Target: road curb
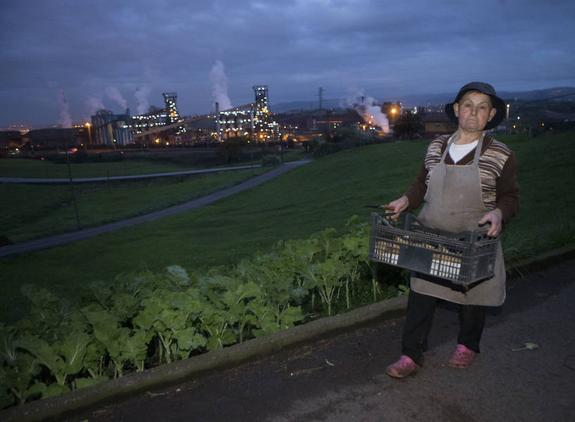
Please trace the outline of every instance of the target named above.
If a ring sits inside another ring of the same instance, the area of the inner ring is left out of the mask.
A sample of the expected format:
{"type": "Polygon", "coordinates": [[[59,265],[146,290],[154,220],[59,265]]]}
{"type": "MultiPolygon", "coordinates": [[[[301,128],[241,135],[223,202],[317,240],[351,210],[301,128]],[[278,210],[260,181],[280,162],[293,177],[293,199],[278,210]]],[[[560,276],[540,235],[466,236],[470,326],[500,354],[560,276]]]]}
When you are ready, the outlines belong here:
{"type": "MultiPolygon", "coordinates": [[[[407,306],[407,296],[401,296],[369,305],[341,314],[320,319],[267,336],[253,339],[225,348],[147,370],[143,372],[130,374],[121,378],[71,392],[61,396],[43,399],[0,412],[0,420],[25,422],[51,419],[105,402],[174,383],[215,371],[236,366],[251,360],[272,354],[287,348],[368,323],[378,319],[387,319],[401,315],[407,306]]],[[[543,269],[563,260],[575,257],[575,247],[566,247],[515,263],[507,270],[516,283],[524,273],[543,269]]]]}
{"type": "Polygon", "coordinates": [[[509,277],[515,279],[522,277],[527,272],[531,272],[544,269],[566,259],[570,259],[575,257],[575,246],[571,245],[565,247],[553,250],[539,255],[535,257],[529,258],[512,263],[507,271],[509,277]]]}

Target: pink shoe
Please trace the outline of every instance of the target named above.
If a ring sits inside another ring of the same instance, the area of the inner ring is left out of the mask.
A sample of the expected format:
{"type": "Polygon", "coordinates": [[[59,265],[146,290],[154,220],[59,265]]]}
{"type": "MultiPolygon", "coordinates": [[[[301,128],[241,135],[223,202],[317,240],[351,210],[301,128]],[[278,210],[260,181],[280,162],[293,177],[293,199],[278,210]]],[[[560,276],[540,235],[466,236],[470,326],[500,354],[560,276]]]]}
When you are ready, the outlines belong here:
{"type": "Polygon", "coordinates": [[[408,356],[402,354],[398,361],[390,365],[386,369],[386,374],[394,378],[404,378],[415,373],[420,367],[408,356]]]}
{"type": "Polygon", "coordinates": [[[477,353],[461,344],[457,344],[456,348],[454,352],[448,362],[448,366],[455,368],[465,368],[469,367],[475,358],[476,354],[477,353]]]}

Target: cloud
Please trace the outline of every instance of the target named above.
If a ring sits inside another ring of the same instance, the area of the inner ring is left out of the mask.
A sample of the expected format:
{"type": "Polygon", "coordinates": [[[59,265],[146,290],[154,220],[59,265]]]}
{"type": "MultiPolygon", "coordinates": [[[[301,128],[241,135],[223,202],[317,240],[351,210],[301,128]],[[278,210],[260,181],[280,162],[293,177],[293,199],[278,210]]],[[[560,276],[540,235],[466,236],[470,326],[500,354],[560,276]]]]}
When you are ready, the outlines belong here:
{"type": "Polygon", "coordinates": [[[84,113],[83,107],[73,107],[91,93],[105,93],[110,86],[116,89],[114,104],[124,109],[140,87],[147,87],[146,100],[135,98],[136,108],[143,109],[148,101],[161,101],[161,92],[177,90],[179,110],[184,114],[212,111],[214,91],[206,79],[219,59],[225,64],[229,104],[252,101],[251,85],[263,83],[269,86],[271,103],[302,99],[315,99],[319,85],[334,96],[350,85],[363,86],[372,96],[454,91],[463,80],[488,79],[500,90],[538,88],[555,85],[575,85],[575,64],[572,42],[575,37],[575,2],[559,0],[549,4],[534,0],[485,0],[480,4],[448,0],[403,2],[383,0],[286,0],[282,2],[215,0],[183,1],[125,0],[110,8],[108,3],[89,0],[89,14],[84,3],[54,0],[49,2],[5,2],[0,13],[0,106],[3,111],[0,126],[28,115],[45,116],[44,121],[58,118],[59,107],[42,99],[53,96],[54,87],[64,87],[69,101],[71,117],[84,113]]]}

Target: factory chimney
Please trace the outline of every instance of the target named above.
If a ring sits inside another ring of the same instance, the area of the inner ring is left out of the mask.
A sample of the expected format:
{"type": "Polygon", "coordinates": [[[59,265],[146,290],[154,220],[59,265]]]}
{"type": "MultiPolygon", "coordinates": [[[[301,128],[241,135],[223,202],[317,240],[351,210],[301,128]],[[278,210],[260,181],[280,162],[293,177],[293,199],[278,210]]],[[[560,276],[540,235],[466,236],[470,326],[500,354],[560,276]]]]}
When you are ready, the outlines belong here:
{"type": "Polygon", "coordinates": [[[221,136],[220,123],[220,119],[219,102],[215,102],[215,117],[216,125],[217,141],[220,142],[222,141],[221,136]]]}

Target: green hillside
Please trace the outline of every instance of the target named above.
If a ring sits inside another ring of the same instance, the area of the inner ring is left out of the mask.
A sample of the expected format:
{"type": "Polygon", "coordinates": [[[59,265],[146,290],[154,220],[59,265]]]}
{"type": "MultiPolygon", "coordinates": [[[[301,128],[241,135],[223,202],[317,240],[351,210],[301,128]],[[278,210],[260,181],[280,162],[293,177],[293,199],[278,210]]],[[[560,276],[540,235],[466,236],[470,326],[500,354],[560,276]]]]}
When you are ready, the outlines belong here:
{"type": "MultiPolygon", "coordinates": [[[[3,292],[0,319],[12,319],[23,310],[18,290],[22,283],[36,283],[73,298],[89,281],[100,280],[111,282],[117,273],[146,269],[155,270],[175,263],[188,268],[202,268],[233,263],[240,258],[268,248],[281,239],[306,237],[326,227],[341,228],[351,215],[357,214],[368,220],[370,211],[363,205],[385,203],[401,194],[415,175],[425,152],[426,141],[374,145],[334,154],[295,170],[269,183],[203,209],[58,248],[0,260],[0,286],[3,292]]],[[[520,181],[522,192],[522,209],[519,217],[509,226],[504,238],[507,258],[516,258],[575,242],[575,211],[573,195],[575,183],[570,175],[575,163],[575,141],[573,133],[542,138],[505,140],[517,153],[520,166],[520,181]]]]}

